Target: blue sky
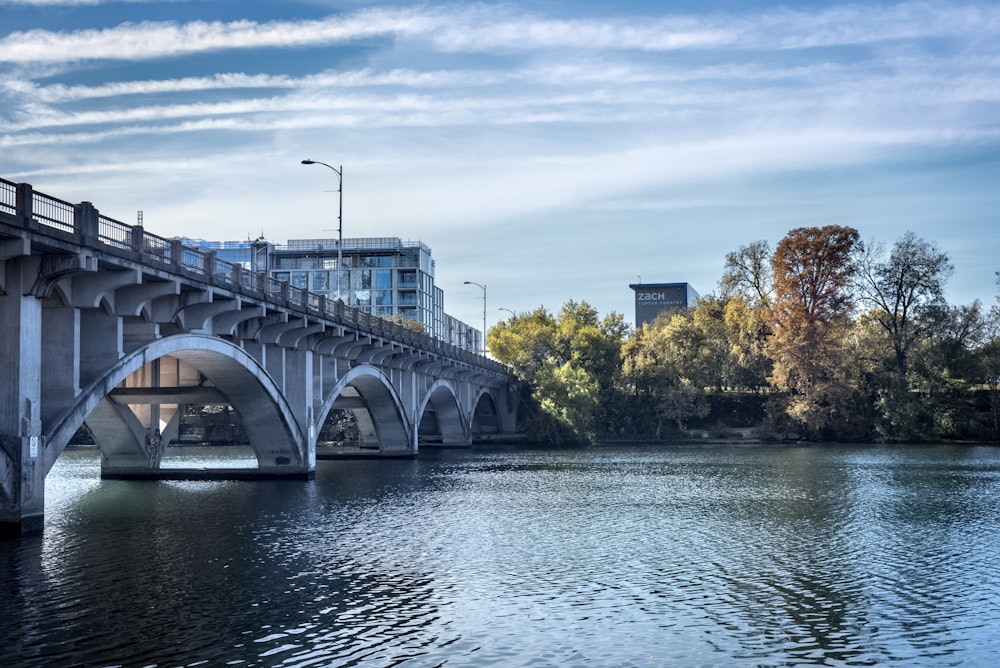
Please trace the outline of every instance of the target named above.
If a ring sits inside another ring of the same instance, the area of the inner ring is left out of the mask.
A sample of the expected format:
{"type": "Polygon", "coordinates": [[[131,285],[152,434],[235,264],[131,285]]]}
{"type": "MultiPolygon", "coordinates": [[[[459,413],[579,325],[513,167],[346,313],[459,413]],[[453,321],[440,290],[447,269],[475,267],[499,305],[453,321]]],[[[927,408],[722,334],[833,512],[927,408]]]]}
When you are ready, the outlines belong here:
{"type": "Polygon", "coordinates": [[[775,244],[793,227],[836,224],[855,226],[864,239],[890,244],[909,230],[941,246],[958,268],[946,292],[953,303],[995,302],[994,272],[1000,269],[1000,6],[997,2],[614,2],[542,0],[489,3],[304,1],[0,0],[0,175],[70,201],[90,200],[105,214],[131,223],[142,209],[147,229],[160,235],[242,240],[262,234],[272,240],[336,236],[336,175],[322,167],[300,165],[303,157],[344,166],[344,236],[397,236],[431,246],[448,312],[475,325],[482,321],[482,292],[465,280],[487,285],[489,325],[506,314],[497,309],[558,308],[570,298],[634,318],[631,282],[690,282],[702,295],[716,290],[726,253],[761,238],[775,244]]]}

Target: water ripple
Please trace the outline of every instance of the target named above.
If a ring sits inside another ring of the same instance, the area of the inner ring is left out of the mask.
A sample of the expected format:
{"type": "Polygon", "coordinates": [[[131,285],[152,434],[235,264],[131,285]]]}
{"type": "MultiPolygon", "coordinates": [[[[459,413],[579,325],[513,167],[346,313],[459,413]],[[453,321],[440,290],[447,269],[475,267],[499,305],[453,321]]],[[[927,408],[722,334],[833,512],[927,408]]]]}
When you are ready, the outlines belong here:
{"type": "Polygon", "coordinates": [[[1000,651],[1000,592],[995,564],[1000,556],[1000,451],[990,448],[761,448],[749,449],[617,449],[440,453],[409,462],[322,462],[315,482],[147,484],[96,480],[93,460],[63,456],[47,483],[46,533],[44,537],[0,544],[0,591],[4,591],[0,660],[5,666],[91,665],[388,666],[907,665],[981,665],[1000,651]]]}

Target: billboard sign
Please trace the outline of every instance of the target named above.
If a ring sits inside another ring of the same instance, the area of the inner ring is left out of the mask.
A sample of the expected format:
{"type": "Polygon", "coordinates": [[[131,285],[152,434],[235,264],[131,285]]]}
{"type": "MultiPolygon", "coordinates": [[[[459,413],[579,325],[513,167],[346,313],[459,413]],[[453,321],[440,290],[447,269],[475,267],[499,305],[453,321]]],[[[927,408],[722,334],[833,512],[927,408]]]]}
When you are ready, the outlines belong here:
{"type": "Polygon", "coordinates": [[[692,305],[697,296],[687,283],[671,283],[669,284],[641,284],[629,285],[635,292],[635,299],[636,327],[640,326],[645,323],[652,323],[660,313],[669,310],[685,308],[692,305]]]}

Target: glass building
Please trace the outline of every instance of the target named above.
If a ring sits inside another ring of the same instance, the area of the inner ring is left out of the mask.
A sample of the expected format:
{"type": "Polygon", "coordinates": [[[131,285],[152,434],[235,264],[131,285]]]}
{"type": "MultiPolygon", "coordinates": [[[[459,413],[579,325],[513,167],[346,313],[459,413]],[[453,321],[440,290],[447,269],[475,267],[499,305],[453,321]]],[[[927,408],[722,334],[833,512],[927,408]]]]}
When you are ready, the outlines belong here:
{"type": "Polygon", "coordinates": [[[236,242],[179,239],[184,245],[201,250],[214,252],[219,259],[259,271],[267,271],[274,279],[333,299],[340,298],[349,306],[385,318],[395,317],[421,325],[424,331],[455,345],[473,351],[482,349],[482,332],[446,314],[444,310],[444,293],[434,282],[435,263],[430,248],[421,242],[404,242],[396,237],[345,238],[340,254],[342,265],[338,268],[337,239],[293,239],[282,245],[273,245],[261,239],[236,242]]]}

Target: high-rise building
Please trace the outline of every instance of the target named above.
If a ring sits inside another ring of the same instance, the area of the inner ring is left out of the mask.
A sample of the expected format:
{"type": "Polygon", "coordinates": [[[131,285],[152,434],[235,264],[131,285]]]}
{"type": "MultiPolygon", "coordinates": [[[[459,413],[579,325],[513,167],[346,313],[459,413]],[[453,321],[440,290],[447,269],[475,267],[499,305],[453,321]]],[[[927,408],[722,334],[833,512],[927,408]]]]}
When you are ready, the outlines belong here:
{"type": "Polygon", "coordinates": [[[434,282],[435,263],[430,248],[421,242],[404,242],[395,236],[369,238],[345,238],[339,253],[336,239],[294,239],[281,246],[262,241],[222,242],[180,239],[184,245],[215,253],[217,258],[258,271],[267,271],[272,278],[332,299],[341,298],[348,306],[385,318],[399,317],[403,320],[420,324],[427,333],[468,350],[482,350],[482,333],[444,312],[444,293],[434,282]],[[342,262],[338,271],[338,254],[342,262]]]}
{"type": "Polygon", "coordinates": [[[688,283],[641,283],[628,285],[635,291],[635,324],[638,329],[641,325],[653,323],[656,317],[665,311],[687,308],[694,305],[700,296],[688,283]]]}

